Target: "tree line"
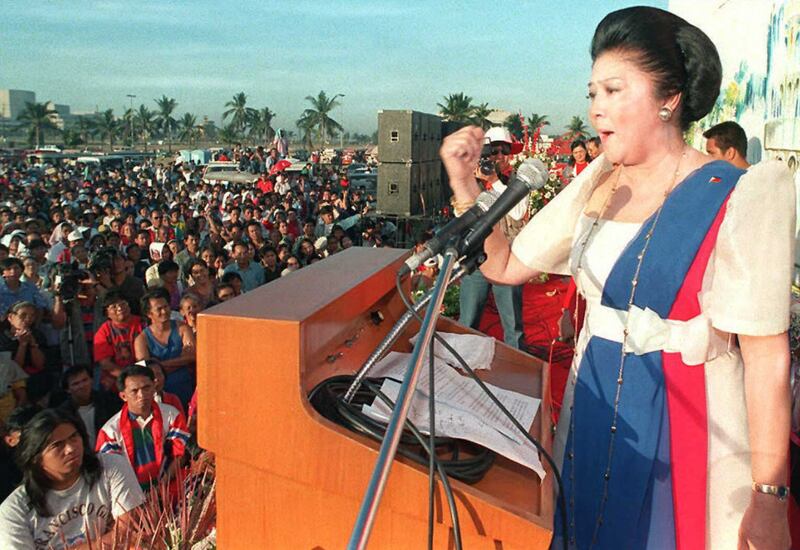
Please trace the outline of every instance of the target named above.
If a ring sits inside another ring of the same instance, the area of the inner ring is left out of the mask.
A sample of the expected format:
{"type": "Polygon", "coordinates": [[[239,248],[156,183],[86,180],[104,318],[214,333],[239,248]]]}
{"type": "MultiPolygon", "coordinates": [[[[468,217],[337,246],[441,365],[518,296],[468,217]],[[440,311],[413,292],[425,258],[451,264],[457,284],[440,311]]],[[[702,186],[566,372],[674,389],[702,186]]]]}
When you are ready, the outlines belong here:
{"type": "MultiPolygon", "coordinates": [[[[485,130],[494,125],[489,119],[494,110],[488,107],[488,103],[474,103],[473,98],[461,92],[444,96],[443,101],[437,104],[440,116],[449,121],[479,126],[485,130]]],[[[564,136],[573,139],[589,137],[589,129],[580,116],[573,116],[570,122],[565,128],[564,136]]],[[[516,139],[522,140],[524,135],[524,127],[521,115],[511,114],[502,123],[516,139]]],[[[528,128],[529,135],[533,135],[536,130],[550,125],[547,115],[541,115],[535,112],[525,118],[528,128]]]]}
{"type": "MultiPolygon", "coordinates": [[[[178,101],[165,95],[154,100],[154,109],[142,104],[137,108],[127,108],[120,118],[110,109],[92,115],[75,117],[75,122],[60,130],[55,123],[59,114],[45,103],[28,103],[18,118],[19,128],[27,131],[28,143],[38,146],[44,145],[46,135],[60,133],[66,148],[88,145],[91,139],[95,139],[113,149],[115,144],[122,143],[132,147],[143,145],[145,152],[155,140],[165,140],[170,151],[175,140],[193,146],[198,140],[215,141],[228,145],[238,143],[269,144],[275,136],[273,121],[276,115],[269,107],[255,108],[249,105],[247,95],[240,91],[224,104],[223,126],[219,129],[206,117],[200,122],[195,114],[187,112],[181,116],[177,116],[178,101]]],[[[317,95],[304,97],[309,105],[295,122],[299,135],[288,129],[284,135],[291,140],[298,139],[309,150],[315,149],[315,143],[325,145],[331,139],[341,134],[358,142],[376,141],[377,136],[344,133],[344,127],[332,117],[333,110],[341,105],[342,94],[328,95],[323,89],[317,95]]],[[[437,104],[440,116],[449,121],[476,125],[488,130],[492,123],[489,119],[493,111],[486,103],[474,103],[473,98],[462,92],[444,96],[442,102],[437,104]]],[[[580,116],[573,116],[563,135],[572,138],[589,136],[589,129],[580,116]]],[[[523,138],[524,130],[522,117],[513,113],[502,123],[518,140],[523,138]]],[[[530,136],[538,129],[550,125],[547,115],[533,113],[525,119],[530,136]]]]}

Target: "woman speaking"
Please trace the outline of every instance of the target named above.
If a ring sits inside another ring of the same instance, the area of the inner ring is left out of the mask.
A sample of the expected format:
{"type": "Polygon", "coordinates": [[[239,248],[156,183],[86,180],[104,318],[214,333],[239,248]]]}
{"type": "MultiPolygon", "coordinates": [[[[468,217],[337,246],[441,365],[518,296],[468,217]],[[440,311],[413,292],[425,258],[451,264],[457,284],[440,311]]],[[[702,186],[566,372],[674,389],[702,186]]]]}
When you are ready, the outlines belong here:
{"type": "MultiPolygon", "coordinates": [[[[717,49],[703,32],[673,14],[653,8],[637,7],[609,13],[597,27],[591,46],[593,65],[589,88],[591,122],[602,141],[605,153],[588,167],[526,226],[510,247],[498,228],[484,243],[488,258],[481,268],[488,279],[503,284],[522,284],[541,272],[572,275],[588,305],[557,428],[554,452],[563,476],[570,548],[653,548],[788,548],[787,495],[789,414],[789,358],[787,334],[794,252],[795,196],[789,173],[779,162],[764,162],[745,172],[723,161],[715,161],[684,143],[683,130],[710,112],[720,91],[721,67],[717,49]]],[[[441,151],[456,201],[466,206],[480,193],[472,175],[481,151],[483,132],[472,126],[448,137],[441,151]]],[[[556,511],[554,547],[560,547],[563,525],[556,511]]]]}

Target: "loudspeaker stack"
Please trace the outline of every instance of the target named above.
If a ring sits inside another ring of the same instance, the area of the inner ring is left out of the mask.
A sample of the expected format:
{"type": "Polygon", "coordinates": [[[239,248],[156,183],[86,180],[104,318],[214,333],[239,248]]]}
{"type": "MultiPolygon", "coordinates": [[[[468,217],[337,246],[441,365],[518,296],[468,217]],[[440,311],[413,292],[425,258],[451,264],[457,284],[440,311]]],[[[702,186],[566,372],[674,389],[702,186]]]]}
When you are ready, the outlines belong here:
{"type": "Polygon", "coordinates": [[[377,213],[383,215],[406,216],[431,216],[444,205],[447,184],[443,179],[442,164],[439,155],[442,137],[442,122],[439,116],[408,110],[380,110],[378,114],[378,139],[380,164],[378,170],[377,213]]]}

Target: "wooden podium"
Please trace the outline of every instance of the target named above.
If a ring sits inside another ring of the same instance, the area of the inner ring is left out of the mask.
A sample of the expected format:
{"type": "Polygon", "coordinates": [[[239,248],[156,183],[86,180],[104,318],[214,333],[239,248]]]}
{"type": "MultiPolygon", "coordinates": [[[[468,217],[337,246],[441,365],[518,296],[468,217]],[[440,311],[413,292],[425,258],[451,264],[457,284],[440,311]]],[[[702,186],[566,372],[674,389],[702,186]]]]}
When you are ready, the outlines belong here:
{"type": "MultiPolygon", "coordinates": [[[[306,396],[319,382],[335,375],[354,373],[405,310],[393,282],[406,250],[353,248],[202,313],[199,318],[198,367],[200,445],[216,454],[218,489],[218,545],[222,550],[255,549],[343,549],[348,542],[377,454],[378,444],[325,419],[312,408],[306,396]],[[374,325],[370,314],[379,310],[385,320],[374,325]]],[[[547,548],[551,537],[553,508],[551,473],[541,482],[532,471],[499,456],[485,478],[474,486],[451,480],[458,507],[463,544],[468,550],[547,548]]],[[[414,549],[426,546],[428,498],[427,468],[400,458],[394,463],[368,546],[374,549],[414,549]]],[[[499,386],[544,399],[530,432],[549,449],[551,444],[550,404],[547,397],[548,369],[542,362],[499,343],[493,366],[482,378],[499,386]]],[[[453,548],[452,528],[446,502],[438,489],[436,503],[435,548],[453,548]]],[[[419,329],[416,321],[393,349],[410,352],[408,338],[419,329]]],[[[470,330],[443,318],[439,330],[465,332],[470,330]]]]}

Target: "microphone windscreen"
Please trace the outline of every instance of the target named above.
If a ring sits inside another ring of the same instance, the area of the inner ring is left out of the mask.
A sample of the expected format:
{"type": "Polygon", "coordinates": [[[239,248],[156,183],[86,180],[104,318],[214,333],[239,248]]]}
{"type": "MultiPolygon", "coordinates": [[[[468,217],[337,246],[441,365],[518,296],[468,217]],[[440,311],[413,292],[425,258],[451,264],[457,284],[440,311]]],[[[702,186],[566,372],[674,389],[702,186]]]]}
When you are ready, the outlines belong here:
{"type": "Polygon", "coordinates": [[[516,177],[524,181],[532,191],[543,187],[549,175],[547,168],[541,160],[537,159],[527,159],[520,164],[521,165],[517,168],[516,177]]]}

